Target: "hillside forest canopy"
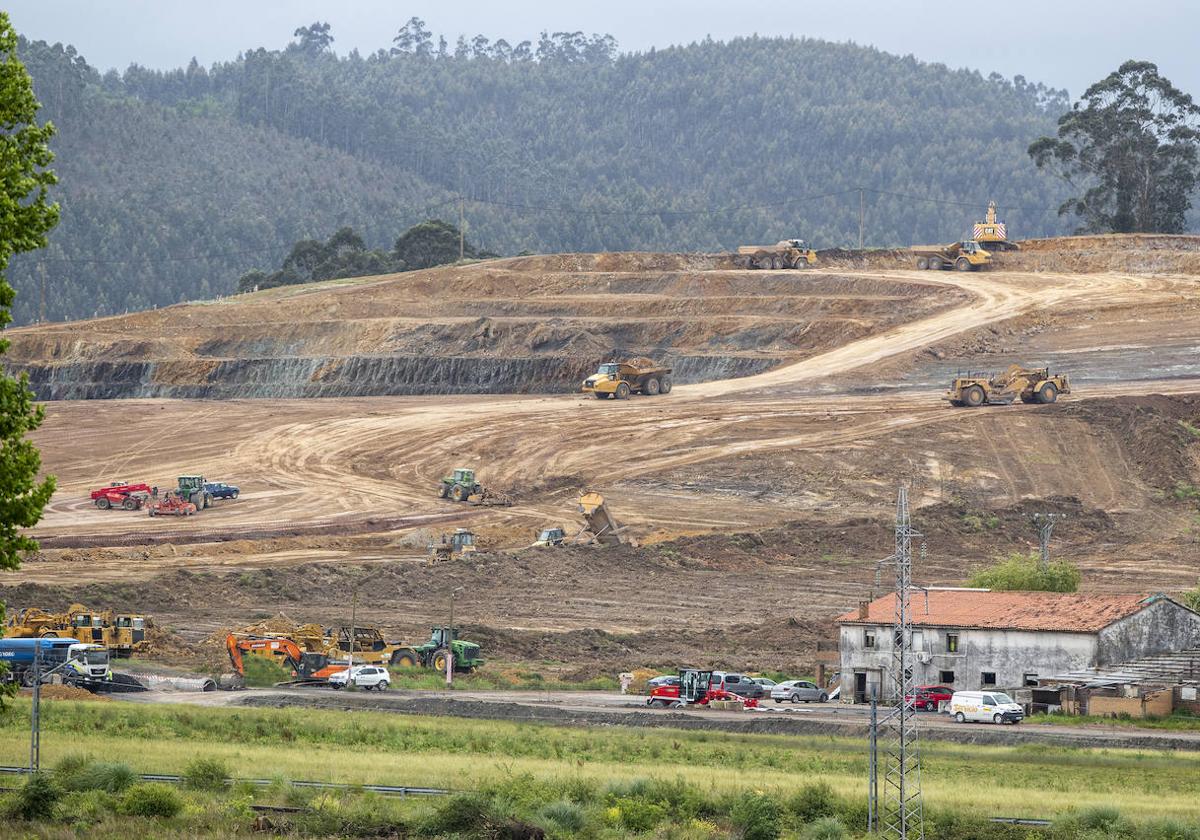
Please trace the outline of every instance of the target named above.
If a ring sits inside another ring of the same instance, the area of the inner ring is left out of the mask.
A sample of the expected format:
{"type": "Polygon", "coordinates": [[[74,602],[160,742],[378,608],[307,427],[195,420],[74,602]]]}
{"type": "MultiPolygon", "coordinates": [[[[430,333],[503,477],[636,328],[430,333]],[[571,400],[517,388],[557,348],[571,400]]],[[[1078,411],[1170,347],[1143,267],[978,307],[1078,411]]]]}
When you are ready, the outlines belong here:
{"type": "Polygon", "coordinates": [[[868,247],[961,239],[993,198],[1014,236],[1069,233],[1072,221],[1057,215],[1071,187],[1039,170],[1027,152],[1031,140],[1051,134],[1069,105],[1068,93],[1024,80],[931,64],[866,47],[802,38],[738,38],[623,54],[610,36],[559,31],[514,44],[481,36],[446,39],[413,18],[373,54],[337,53],[337,33],[322,23],[299,27],[286,49],[248,48],[235,59],[204,67],[194,60],[166,72],[137,66],[101,72],[70,46],[22,40],[19,46],[55,134],[62,222],[48,250],[13,260],[17,322],[87,317],[232,294],[248,271],[279,271],[298,242],[321,242],[347,226],[363,241],[354,271],[369,269],[371,254],[394,254],[397,233],[430,219],[456,219],[461,201],[467,236],[482,253],[621,250],[714,251],[799,236],[819,247],[857,246],[861,198],[868,247]]]}

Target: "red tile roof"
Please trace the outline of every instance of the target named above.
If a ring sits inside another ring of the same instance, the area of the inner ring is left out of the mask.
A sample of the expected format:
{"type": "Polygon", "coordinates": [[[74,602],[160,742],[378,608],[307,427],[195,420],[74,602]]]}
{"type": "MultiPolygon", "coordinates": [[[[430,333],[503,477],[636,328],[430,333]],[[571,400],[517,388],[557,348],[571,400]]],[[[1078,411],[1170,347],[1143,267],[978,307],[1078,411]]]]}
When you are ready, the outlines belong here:
{"type": "MultiPolygon", "coordinates": [[[[934,589],[927,592],[913,590],[911,597],[913,626],[1059,631],[1089,633],[1098,631],[1120,619],[1138,612],[1158,597],[1143,593],[1122,595],[934,589]]],[[[868,604],[867,616],[863,619],[857,609],[838,616],[838,623],[861,624],[890,624],[894,621],[895,593],[891,593],[868,604]]]]}

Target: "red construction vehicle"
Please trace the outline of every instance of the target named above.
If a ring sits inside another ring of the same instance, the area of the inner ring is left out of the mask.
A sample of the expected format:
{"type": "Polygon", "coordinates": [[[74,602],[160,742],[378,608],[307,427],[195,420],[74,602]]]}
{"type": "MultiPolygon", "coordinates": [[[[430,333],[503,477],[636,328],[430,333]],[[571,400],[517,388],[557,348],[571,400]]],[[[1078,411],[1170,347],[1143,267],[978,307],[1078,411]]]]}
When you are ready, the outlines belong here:
{"type": "Polygon", "coordinates": [[[740,701],[745,709],[758,707],[757,699],[743,697],[725,689],[719,677],[714,679],[714,672],[709,670],[681,669],[680,673],[679,685],[664,685],[655,687],[647,700],[647,705],[661,708],[666,707],[679,708],[692,705],[707,706],[713,701],[740,701]]]}
{"type": "Polygon", "coordinates": [[[97,508],[107,510],[116,507],[131,511],[140,509],[150,500],[152,493],[152,488],[145,483],[112,482],[109,486],[90,492],[90,498],[97,508]]]}
{"type": "Polygon", "coordinates": [[[162,515],[189,516],[197,513],[197,505],[185,500],[175,492],[169,491],[165,496],[152,502],[149,506],[148,512],[151,517],[162,515]]]}

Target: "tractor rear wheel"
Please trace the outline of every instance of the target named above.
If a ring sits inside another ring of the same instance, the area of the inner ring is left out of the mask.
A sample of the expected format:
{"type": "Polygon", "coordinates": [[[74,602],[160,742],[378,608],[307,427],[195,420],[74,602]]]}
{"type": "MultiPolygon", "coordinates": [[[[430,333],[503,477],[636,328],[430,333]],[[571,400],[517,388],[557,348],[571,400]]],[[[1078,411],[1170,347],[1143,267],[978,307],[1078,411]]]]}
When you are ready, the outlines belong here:
{"type": "Polygon", "coordinates": [[[390,665],[396,667],[413,667],[419,664],[419,659],[415,651],[407,650],[399,650],[393,652],[390,658],[390,665]]]}
{"type": "Polygon", "coordinates": [[[439,494],[440,498],[444,499],[448,498],[449,494],[449,487],[444,483],[439,490],[439,494]]]}
{"type": "Polygon", "coordinates": [[[646,381],[644,388],[644,393],[650,396],[654,396],[660,394],[660,383],[658,379],[652,377],[646,381]]]}
{"type": "Polygon", "coordinates": [[[463,502],[467,497],[467,493],[465,488],[461,485],[455,484],[451,490],[451,498],[456,502],[463,502]]]}
{"type": "Polygon", "coordinates": [[[436,671],[444,673],[446,669],[447,662],[451,652],[447,649],[443,648],[438,650],[433,653],[430,659],[430,667],[436,671]]]}
{"type": "Polygon", "coordinates": [[[973,407],[979,407],[985,402],[985,394],[983,388],[978,385],[972,385],[963,391],[963,402],[966,406],[973,407]]]}
{"type": "Polygon", "coordinates": [[[615,397],[622,400],[629,398],[631,391],[630,387],[627,383],[623,382],[618,385],[615,393],[615,397]]]}
{"type": "Polygon", "coordinates": [[[1051,404],[1056,401],[1058,393],[1057,387],[1052,383],[1048,382],[1037,392],[1036,397],[1038,403],[1043,404],[1051,404]]]}
{"type": "Polygon", "coordinates": [[[111,503],[108,498],[101,496],[96,501],[96,506],[102,510],[107,510],[111,507],[111,503]]]}

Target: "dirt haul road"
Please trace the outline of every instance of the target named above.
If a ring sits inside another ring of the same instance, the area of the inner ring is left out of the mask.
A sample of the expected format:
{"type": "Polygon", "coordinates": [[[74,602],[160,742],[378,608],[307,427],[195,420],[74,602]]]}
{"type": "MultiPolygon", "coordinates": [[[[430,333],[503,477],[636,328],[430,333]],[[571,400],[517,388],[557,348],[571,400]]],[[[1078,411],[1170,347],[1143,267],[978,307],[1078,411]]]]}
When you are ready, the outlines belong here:
{"type": "MultiPolygon", "coordinates": [[[[586,486],[602,489],[637,532],[684,533],[716,527],[726,530],[777,523],[781,516],[771,506],[715,497],[679,499],[636,484],[656,474],[764,451],[815,451],[894,436],[910,429],[978,421],[978,413],[950,410],[935,391],[864,398],[845,393],[864,368],[1002,321],[1054,311],[1060,317],[1105,307],[1163,305],[1192,293],[1195,278],[1115,274],[1028,274],[1004,272],[938,275],[908,271],[860,272],[873,280],[933,284],[966,291],[970,301],[765,373],[742,378],[677,387],[669,397],[600,402],[576,395],[557,397],[425,397],[322,400],[201,402],[164,400],[49,404],[47,423],[36,435],[47,470],[59,476],[59,488],[37,533],[47,547],[201,540],[373,531],[430,533],[465,523],[509,534],[508,545],[520,545],[538,525],[569,517],[575,492],[586,486]],[[186,520],[148,519],[144,514],[100,513],[88,504],[85,490],[114,478],[137,478],[168,486],[171,476],[194,471],[242,485],[244,497],[186,520]],[[457,466],[476,466],[485,485],[514,493],[519,503],[511,509],[492,510],[459,506],[436,499],[433,491],[442,473],[457,466]]],[[[1200,390],[1193,381],[1113,384],[1088,390],[1088,395],[1200,390]]],[[[1038,408],[1017,405],[989,416],[1010,418],[1038,408]]],[[[72,574],[86,580],[95,570],[77,567],[72,574]]],[[[129,567],[123,577],[150,571],[129,567]]]]}

